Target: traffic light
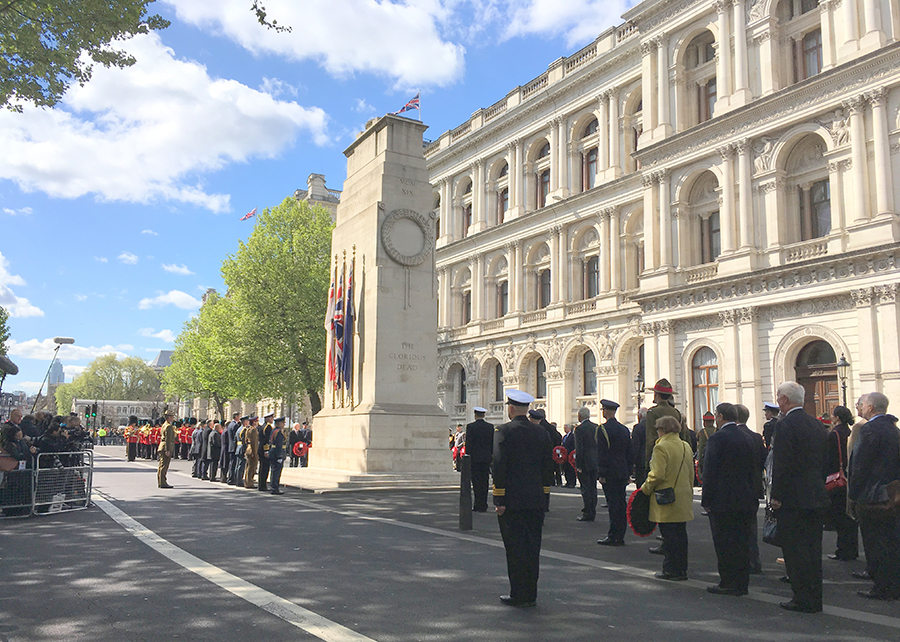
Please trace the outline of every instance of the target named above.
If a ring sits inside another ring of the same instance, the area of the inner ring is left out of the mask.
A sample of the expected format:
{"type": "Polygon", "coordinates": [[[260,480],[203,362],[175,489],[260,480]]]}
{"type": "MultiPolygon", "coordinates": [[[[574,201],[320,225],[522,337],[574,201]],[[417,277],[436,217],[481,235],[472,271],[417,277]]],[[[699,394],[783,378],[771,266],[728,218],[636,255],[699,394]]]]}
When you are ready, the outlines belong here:
{"type": "Polygon", "coordinates": [[[89,418],[90,414],[90,411],[89,406],[84,406],[84,415],[86,419],[89,418]]]}
{"type": "Polygon", "coordinates": [[[91,417],[96,417],[97,413],[97,403],[93,403],[91,407],[91,417]]]}

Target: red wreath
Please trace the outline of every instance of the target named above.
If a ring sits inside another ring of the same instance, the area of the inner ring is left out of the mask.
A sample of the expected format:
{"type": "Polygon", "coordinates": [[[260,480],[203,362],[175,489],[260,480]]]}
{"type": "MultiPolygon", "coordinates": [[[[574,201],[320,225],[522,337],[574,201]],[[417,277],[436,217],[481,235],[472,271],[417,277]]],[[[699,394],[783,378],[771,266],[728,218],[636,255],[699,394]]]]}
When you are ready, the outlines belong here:
{"type": "Polygon", "coordinates": [[[576,452],[574,449],[568,456],[568,463],[573,467],[571,468],[577,469],[576,462],[576,458],[575,456],[576,452]]]}
{"type": "Polygon", "coordinates": [[[306,455],[309,447],[307,443],[303,442],[296,442],[293,447],[293,452],[295,456],[302,457],[306,455]]]}
{"type": "Polygon", "coordinates": [[[566,448],[560,445],[553,448],[553,461],[558,464],[562,464],[566,462],[568,456],[568,452],[566,448]]]}
{"type": "Polygon", "coordinates": [[[632,494],[628,501],[627,510],[627,520],[634,534],[640,537],[648,537],[655,531],[657,524],[649,519],[650,496],[644,494],[641,488],[637,488],[632,494]]]}

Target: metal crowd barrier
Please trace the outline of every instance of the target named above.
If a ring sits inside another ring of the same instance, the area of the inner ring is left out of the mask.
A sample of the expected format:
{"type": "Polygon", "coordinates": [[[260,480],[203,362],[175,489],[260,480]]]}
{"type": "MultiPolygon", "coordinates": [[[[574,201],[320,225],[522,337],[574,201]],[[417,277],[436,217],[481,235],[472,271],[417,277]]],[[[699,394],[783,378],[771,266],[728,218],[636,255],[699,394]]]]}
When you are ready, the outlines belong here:
{"type": "Polygon", "coordinates": [[[49,514],[84,509],[90,506],[92,485],[93,455],[91,451],[60,453],[40,453],[35,460],[36,467],[32,469],[23,469],[1,474],[4,478],[0,482],[0,507],[3,517],[20,517],[36,514],[49,514]]]}

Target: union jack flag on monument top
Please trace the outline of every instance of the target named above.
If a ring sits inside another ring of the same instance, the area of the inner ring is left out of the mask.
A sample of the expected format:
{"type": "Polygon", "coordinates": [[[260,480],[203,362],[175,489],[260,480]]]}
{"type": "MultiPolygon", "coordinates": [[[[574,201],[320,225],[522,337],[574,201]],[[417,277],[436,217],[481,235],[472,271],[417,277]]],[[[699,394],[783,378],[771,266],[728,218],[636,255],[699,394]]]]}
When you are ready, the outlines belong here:
{"type": "Polygon", "coordinates": [[[420,91],[411,99],[399,110],[391,113],[394,115],[398,115],[407,111],[416,110],[419,112],[419,118],[421,121],[420,98],[420,91]]]}

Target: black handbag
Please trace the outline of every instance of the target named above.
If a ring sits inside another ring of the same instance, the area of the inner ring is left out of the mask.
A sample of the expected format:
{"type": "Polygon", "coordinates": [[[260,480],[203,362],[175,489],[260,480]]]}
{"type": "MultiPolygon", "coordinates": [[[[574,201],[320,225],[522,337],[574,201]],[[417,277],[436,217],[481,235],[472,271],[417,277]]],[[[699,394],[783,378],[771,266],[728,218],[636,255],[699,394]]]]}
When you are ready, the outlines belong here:
{"type": "Polygon", "coordinates": [[[767,505],[765,513],[762,538],[764,543],[780,547],[781,545],[777,523],[777,518],[771,505],[767,505]]]}
{"type": "Polygon", "coordinates": [[[683,449],[683,457],[673,487],[653,491],[657,505],[666,505],[674,503],[676,498],[675,493],[675,487],[680,476],[680,472],[683,465],[686,454],[683,449]]]}

